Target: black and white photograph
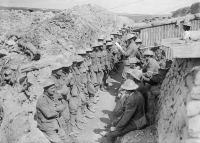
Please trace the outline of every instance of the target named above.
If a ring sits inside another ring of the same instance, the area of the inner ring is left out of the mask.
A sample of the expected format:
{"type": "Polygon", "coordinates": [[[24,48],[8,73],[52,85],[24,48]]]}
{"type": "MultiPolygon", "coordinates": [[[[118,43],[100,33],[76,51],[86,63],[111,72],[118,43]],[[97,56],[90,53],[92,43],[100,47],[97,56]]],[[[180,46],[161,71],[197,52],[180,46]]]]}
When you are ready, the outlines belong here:
{"type": "Polygon", "coordinates": [[[0,143],[200,143],[200,12],[200,0],[0,0],[0,143]]]}

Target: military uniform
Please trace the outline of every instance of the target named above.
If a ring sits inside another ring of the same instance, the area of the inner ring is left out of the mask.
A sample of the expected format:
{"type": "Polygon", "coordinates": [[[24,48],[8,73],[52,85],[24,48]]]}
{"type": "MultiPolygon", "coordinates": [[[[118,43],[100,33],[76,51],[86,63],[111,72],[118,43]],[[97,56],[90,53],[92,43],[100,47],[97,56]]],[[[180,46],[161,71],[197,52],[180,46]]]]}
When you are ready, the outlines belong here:
{"type": "Polygon", "coordinates": [[[158,83],[159,83],[160,80],[158,75],[160,67],[158,62],[154,59],[153,58],[149,58],[149,60],[148,58],[144,67],[143,71],[146,71],[144,79],[145,77],[150,79],[150,81],[148,82],[148,80],[145,81],[149,83],[153,85],[154,85],[158,83]]]}
{"type": "Polygon", "coordinates": [[[62,127],[63,120],[61,114],[63,111],[65,107],[61,105],[63,104],[59,102],[56,96],[51,97],[45,94],[41,95],[43,96],[40,96],[37,102],[36,108],[36,112],[37,118],[38,128],[44,133],[48,140],[55,143],[66,143],[67,141],[67,137],[66,137],[64,129],[62,127]],[[57,111],[57,107],[60,106],[62,107],[60,111],[57,111]]]}

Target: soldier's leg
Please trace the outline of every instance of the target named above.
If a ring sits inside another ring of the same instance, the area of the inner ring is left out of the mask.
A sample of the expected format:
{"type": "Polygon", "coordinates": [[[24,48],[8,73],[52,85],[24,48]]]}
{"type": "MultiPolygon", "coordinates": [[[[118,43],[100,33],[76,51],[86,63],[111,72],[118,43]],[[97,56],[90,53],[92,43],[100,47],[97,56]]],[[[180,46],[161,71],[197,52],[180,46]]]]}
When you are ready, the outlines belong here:
{"type": "Polygon", "coordinates": [[[64,143],[61,139],[57,133],[59,131],[57,130],[53,131],[42,131],[48,140],[52,143],[64,143]]]}
{"type": "Polygon", "coordinates": [[[97,111],[94,109],[94,102],[93,104],[94,100],[94,95],[97,93],[95,88],[93,84],[89,83],[88,82],[87,91],[88,89],[89,98],[87,106],[90,111],[94,113],[97,111]]]}
{"type": "Polygon", "coordinates": [[[62,116],[64,120],[64,126],[63,124],[64,128],[66,135],[69,135],[71,132],[70,116],[69,107],[68,103],[62,113],[62,116]]]}
{"type": "Polygon", "coordinates": [[[76,129],[76,118],[78,110],[78,108],[77,101],[78,103],[77,97],[72,97],[69,102],[69,106],[70,116],[71,130],[73,131],[69,134],[75,134],[79,133],[76,129]]]}
{"type": "Polygon", "coordinates": [[[63,143],[70,143],[72,142],[68,139],[67,138],[67,137],[63,128],[60,128],[57,133],[58,137],[59,136],[63,143]]]}
{"type": "Polygon", "coordinates": [[[77,96],[78,100],[78,112],[76,118],[76,125],[78,129],[83,130],[84,129],[81,124],[81,123],[83,119],[82,110],[81,109],[83,104],[82,101],[84,99],[82,99],[84,95],[83,94],[81,91],[78,97],[77,96]]]}

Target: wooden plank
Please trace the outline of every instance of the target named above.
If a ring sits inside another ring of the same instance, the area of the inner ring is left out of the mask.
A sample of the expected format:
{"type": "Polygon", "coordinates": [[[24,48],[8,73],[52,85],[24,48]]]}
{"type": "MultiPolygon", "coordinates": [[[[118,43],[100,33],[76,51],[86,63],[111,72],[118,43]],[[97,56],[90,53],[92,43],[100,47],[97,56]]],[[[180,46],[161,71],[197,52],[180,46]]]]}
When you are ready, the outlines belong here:
{"type": "Polygon", "coordinates": [[[173,58],[199,58],[200,56],[200,50],[199,45],[194,45],[196,46],[187,46],[173,47],[169,47],[172,49],[173,53],[173,58]]]}

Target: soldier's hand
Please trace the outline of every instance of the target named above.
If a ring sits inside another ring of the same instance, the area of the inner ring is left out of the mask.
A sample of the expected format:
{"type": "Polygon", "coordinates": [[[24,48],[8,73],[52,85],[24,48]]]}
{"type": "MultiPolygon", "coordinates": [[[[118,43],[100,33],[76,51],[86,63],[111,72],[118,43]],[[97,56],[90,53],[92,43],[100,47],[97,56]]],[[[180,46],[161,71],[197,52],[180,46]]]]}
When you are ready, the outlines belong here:
{"type": "Polygon", "coordinates": [[[64,105],[62,104],[60,104],[56,106],[56,111],[58,112],[62,112],[64,108],[64,105]]]}

